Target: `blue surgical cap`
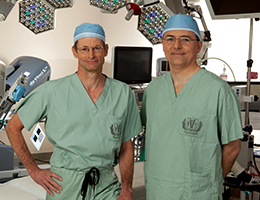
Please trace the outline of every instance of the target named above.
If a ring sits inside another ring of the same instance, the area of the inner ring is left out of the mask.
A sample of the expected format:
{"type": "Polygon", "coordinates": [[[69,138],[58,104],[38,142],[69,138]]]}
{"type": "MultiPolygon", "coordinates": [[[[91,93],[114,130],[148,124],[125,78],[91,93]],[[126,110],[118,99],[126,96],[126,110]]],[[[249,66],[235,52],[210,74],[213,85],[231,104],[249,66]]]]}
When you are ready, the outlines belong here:
{"type": "Polygon", "coordinates": [[[77,27],[76,28],[74,35],[74,43],[78,40],[85,37],[94,37],[100,39],[105,42],[105,33],[103,29],[100,25],[96,24],[87,23],[83,23],[77,27]]]}
{"type": "Polygon", "coordinates": [[[198,37],[201,41],[201,37],[199,29],[196,21],[189,15],[178,14],[174,14],[167,20],[164,31],[163,32],[163,36],[166,32],[174,30],[185,30],[194,32],[198,37]]]}

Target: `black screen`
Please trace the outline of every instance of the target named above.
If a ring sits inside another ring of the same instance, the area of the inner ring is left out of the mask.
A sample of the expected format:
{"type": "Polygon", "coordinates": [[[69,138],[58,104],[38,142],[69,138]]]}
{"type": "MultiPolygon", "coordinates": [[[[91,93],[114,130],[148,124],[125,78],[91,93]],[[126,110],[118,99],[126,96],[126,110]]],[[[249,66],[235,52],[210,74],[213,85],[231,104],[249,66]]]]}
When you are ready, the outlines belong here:
{"type": "Polygon", "coordinates": [[[115,47],[114,52],[114,77],[112,78],[119,80],[128,84],[147,83],[151,81],[152,59],[152,48],[150,47],[115,47]]]}
{"type": "Polygon", "coordinates": [[[260,11],[260,0],[210,0],[211,5],[214,11],[215,15],[219,15],[238,14],[255,13],[259,13],[260,11]]]}
{"type": "Polygon", "coordinates": [[[169,62],[167,61],[162,61],[161,64],[161,71],[165,72],[166,71],[170,71],[169,64],[169,62]]]}

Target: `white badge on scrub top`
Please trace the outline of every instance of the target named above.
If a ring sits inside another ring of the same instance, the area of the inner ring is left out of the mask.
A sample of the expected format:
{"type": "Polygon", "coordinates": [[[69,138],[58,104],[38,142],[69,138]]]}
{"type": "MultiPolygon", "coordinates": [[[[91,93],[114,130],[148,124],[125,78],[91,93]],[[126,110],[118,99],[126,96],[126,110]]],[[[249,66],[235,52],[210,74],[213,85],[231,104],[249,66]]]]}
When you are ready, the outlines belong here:
{"type": "Polygon", "coordinates": [[[45,134],[41,128],[39,124],[37,124],[36,128],[34,130],[32,135],[30,139],[31,141],[38,151],[39,151],[43,142],[45,138],[45,134]]]}

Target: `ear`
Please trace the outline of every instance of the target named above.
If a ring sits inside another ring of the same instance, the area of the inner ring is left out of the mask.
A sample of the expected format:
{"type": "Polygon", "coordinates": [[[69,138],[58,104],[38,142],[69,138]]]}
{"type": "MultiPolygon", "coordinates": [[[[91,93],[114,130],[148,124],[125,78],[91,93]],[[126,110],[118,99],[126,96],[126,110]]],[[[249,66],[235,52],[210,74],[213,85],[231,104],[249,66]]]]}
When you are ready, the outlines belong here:
{"type": "Polygon", "coordinates": [[[165,47],[166,49],[163,39],[162,42],[162,49],[164,52],[165,54],[165,47]]]}
{"type": "Polygon", "coordinates": [[[104,52],[105,50],[105,56],[104,54],[105,58],[108,54],[108,51],[109,47],[107,43],[105,46],[104,52]]]}
{"type": "Polygon", "coordinates": [[[164,40],[161,40],[162,44],[162,48],[164,45],[164,40]]]}
{"type": "Polygon", "coordinates": [[[198,41],[198,48],[197,52],[198,54],[201,50],[203,44],[202,41],[198,41]]]}
{"type": "Polygon", "coordinates": [[[78,58],[78,54],[73,45],[72,47],[72,52],[75,58],[77,59],[78,58]]]}

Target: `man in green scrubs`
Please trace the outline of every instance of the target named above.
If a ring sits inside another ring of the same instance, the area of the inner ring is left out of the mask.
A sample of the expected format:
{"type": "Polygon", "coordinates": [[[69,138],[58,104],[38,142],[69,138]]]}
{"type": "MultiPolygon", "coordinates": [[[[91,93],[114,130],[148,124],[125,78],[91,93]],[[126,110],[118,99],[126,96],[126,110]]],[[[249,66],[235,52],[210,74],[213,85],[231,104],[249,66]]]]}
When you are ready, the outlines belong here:
{"type": "Polygon", "coordinates": [[[196,59],[202,45],[200,33],[196,21],[189,15],[178,14],[170,17],[167,22],[163,35],[162,43],[164,52],[170,66],[170,72],[152,81],[145,90],[141,110],[141,116],[142,122],[146,129],[145,164],[144,162],[145,180],[148,200],[217,200],[222,199],[222,188],[223,180],[229,172],[240,150],[240,138],[243,138],[240,114],[240,104],[236,95],[225,81],[219,77],[203,69],[197,64],[196,59]]]}
{"type": "Polygon", "coordinates": [[[17,112],[7,125],[6,130],[12,146],[34,181],[42,186],[47,192],[47,199],[62,200],[66,199],[75,200],[108,200],[132,200],[133,158],[133,146],[131,139],[142,131],[141,121],[135,99],[131,90],[128,85],[108,77],[102,74],[102,69],[104,62],[104,58],[108,53],[108,46],[105,42],[105,34],[103,28],[96,24],[84,23],[76,28],[74,36],[74,45],[72,49],[74,57],[78,59],[78,72],[60,79],[49,81],[35,89],[19,105],[17,112]],[[51,171],[39,169],[31,155],[23,138],[21,131],[24,127],[29,130],[41,119],[45,119],[45,129],[47,137],[54,147],[50,163],[51,171]],[[113,169],[118,159],[121,176],[121,185],[113,169]]]}

